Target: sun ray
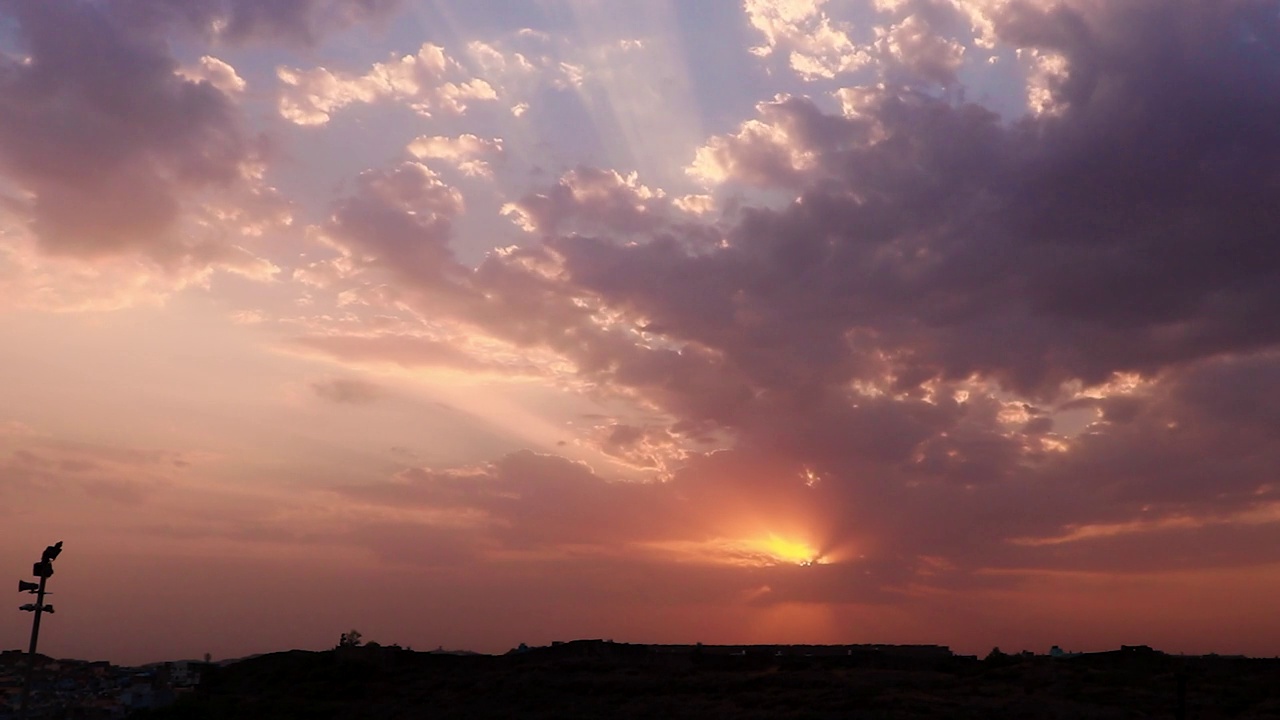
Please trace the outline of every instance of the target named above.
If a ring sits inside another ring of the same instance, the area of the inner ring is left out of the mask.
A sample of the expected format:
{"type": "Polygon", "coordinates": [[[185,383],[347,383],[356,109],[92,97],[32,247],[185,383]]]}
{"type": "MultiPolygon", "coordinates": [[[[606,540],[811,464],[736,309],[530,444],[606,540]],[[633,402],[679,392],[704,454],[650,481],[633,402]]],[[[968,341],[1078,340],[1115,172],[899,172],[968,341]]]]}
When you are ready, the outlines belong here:
{"type": "Polygon", "coordinates": [[[581,39],[602,56],[591,81],[602,97],[579,87],[584,105],[593,116],[598,131],[612,139],[611,145],[621,154],[615,159],[638,171],[648,181],[665,187],[685,181],[682,165],[705,139],[702,120],[695,97],[688,60],[681,46],[676,9],[670,0],[654,0],[634,7],[626,16],[596,3],[572,3],[571,7],[581,39]]]}

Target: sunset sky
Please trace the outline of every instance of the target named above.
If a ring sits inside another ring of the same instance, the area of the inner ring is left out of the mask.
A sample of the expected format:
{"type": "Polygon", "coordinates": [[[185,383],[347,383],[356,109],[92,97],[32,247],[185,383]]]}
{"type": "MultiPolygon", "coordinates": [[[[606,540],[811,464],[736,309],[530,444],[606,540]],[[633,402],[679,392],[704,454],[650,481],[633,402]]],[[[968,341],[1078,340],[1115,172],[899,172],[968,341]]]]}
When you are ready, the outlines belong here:
{"type": "MultiPolygon", "coordinates": [[[[592,636],[632,642],[942,643],[967,653],[1148,644],[1171,652],[1280,653],[1280,0],[0,0],[0,569],[23,580],[45,545],[62,539],[40,650],[52,655],[130,662],[332,646],[350,628],[382,643],[488,651],[592,636]]],[[[26,648],[31,617],[13,593],[0,648],[26,648]]]]}

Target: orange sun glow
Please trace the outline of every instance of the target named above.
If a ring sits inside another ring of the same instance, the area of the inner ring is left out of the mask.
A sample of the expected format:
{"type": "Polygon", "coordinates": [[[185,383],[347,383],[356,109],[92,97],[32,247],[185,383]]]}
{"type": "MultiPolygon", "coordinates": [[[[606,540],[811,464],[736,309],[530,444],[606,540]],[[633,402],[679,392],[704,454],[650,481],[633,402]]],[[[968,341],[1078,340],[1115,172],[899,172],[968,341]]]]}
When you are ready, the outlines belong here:
{"type": "Polygon", "coordinates": [[[822,564],[828,561],[819,552],[806,543],[769,533],[767,536],[744,543],[745,547],[752,552],[771,558],[780,564],[795,564],[805,566],[816,564],[822,564]]]}

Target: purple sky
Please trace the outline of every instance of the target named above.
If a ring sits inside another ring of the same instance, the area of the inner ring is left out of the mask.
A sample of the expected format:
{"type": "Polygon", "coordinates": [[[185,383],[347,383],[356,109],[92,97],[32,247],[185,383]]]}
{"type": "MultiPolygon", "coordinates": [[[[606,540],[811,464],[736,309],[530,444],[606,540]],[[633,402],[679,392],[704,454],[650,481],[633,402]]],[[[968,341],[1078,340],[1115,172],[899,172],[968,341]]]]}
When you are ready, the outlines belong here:
{"type": "MultiPolygon", "coordinates": [[[[1280,148],[1280,0],[41,0],[0,0],[0,561],[19,577],[49,542],[65,540],[42,649],[51,654],[136,661],[330,646],[352,626],[378,642],[494,650],[581,636],[640,642],[940,642],[967,652],[1148,643],[1170,651],[1280,654],[1280,148]]],[[[5,648],[25,646],[28,614],[0,613],[5,648]]]]}

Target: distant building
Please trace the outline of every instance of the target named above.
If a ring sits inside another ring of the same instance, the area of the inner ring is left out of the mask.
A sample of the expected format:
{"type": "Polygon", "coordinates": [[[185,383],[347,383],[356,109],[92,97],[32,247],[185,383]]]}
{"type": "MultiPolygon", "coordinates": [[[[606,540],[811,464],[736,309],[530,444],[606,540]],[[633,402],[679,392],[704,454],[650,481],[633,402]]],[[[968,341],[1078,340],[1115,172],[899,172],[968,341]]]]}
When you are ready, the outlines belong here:
{"type": "Polygon", "coordinates": [[[1121,652],[1132,654],[1154,654],[1157,652],[1154,649],[1147,645],[1135,645],[1137,646],[1121,645],[1121,652]]]}

